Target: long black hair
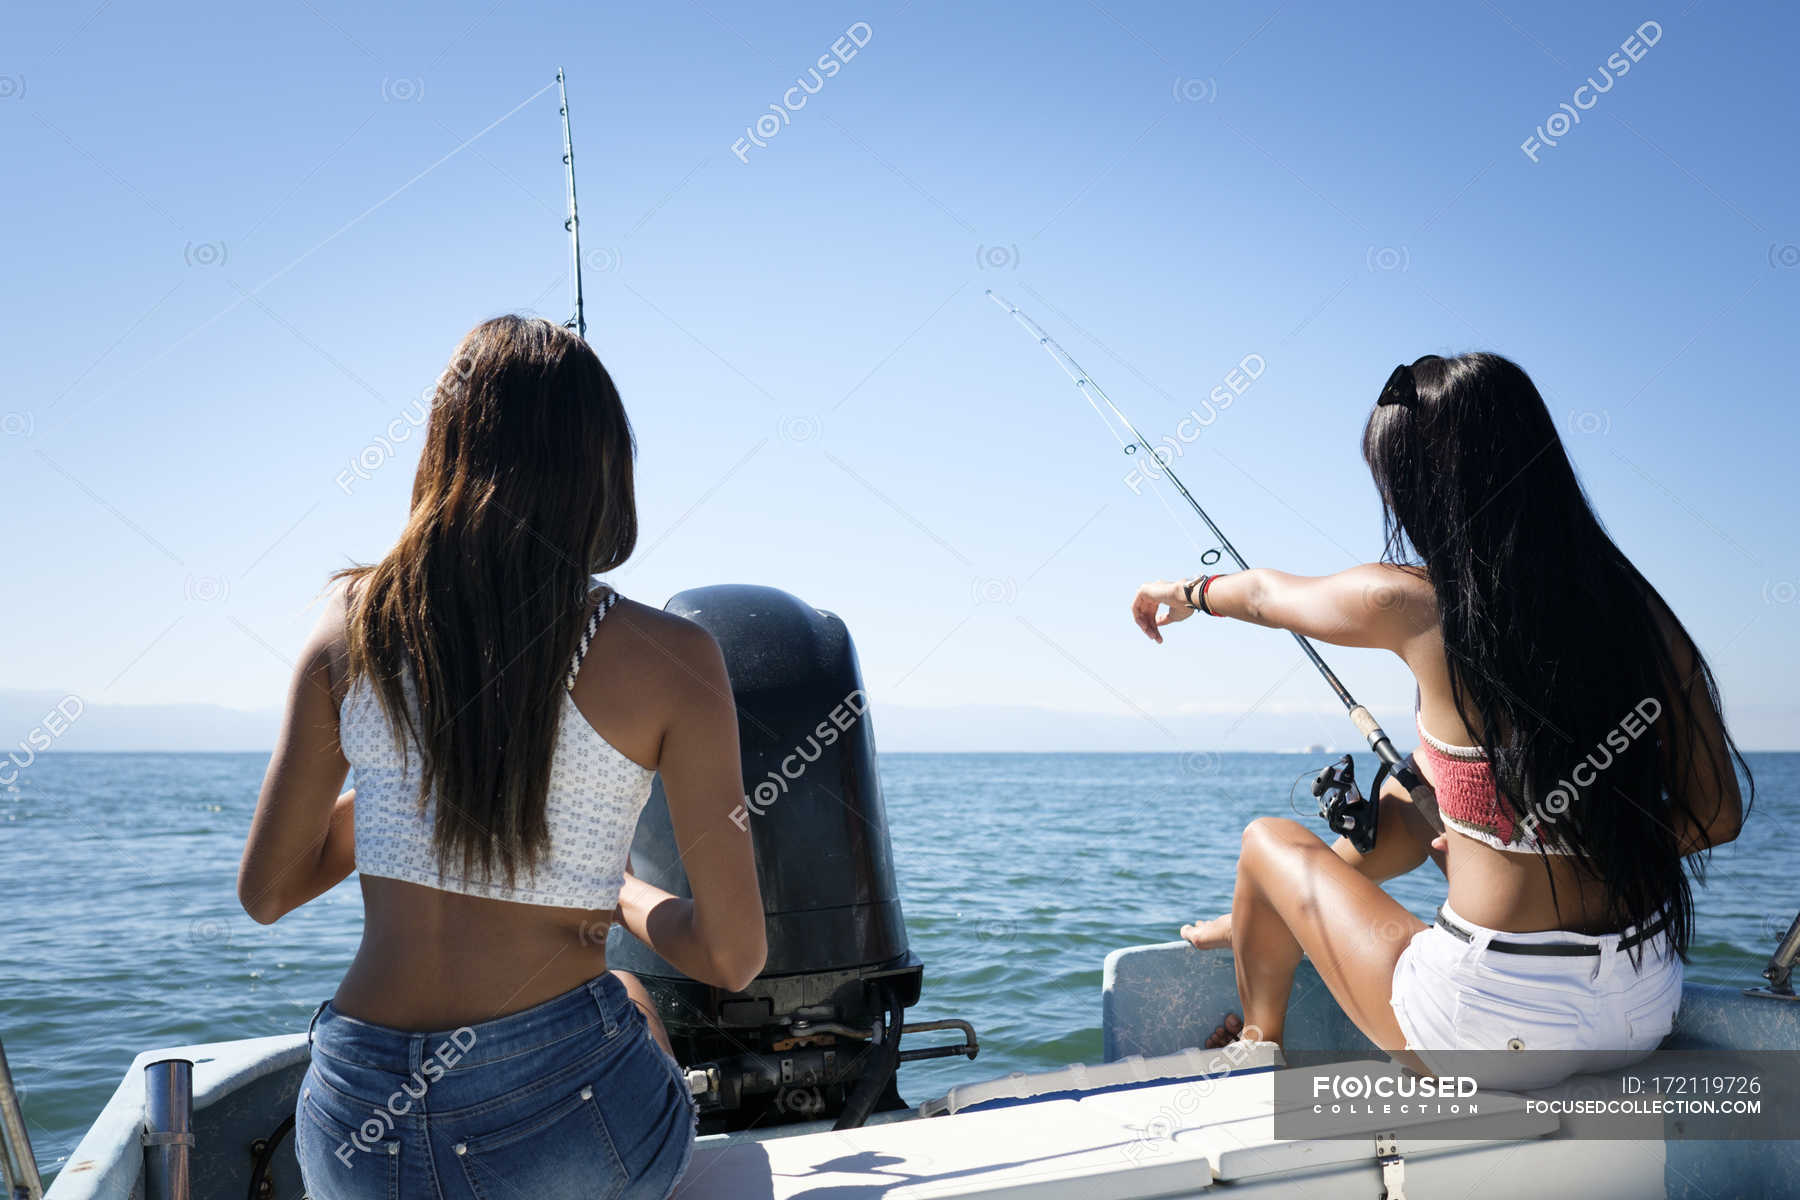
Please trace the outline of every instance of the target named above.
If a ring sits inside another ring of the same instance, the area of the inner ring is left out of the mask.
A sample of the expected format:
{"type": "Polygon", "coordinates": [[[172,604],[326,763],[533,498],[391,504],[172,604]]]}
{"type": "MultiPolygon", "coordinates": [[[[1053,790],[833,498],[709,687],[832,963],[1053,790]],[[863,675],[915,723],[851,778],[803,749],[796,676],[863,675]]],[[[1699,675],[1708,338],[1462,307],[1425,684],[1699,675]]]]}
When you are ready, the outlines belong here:
{"type": "MultiPolygon", "coordinates": [[[[1428,356],[1396,371],[1366,422],[1362,449],[1384,504],[1387,561],[1422,564],[1437,596],[1454,700],[1489,755],[1502,806],[1539,835],[1541,854],[1554,845],[1605,889],[1612,928],[1649,924],[1666,914],[1671,944],[1685,958],[1693,928],[1693,903],[1683,855],[1736,786],[1732,763],[1749,770],[1721,721],[1718,691],[1711,670],[1672,611],[1609,537],[1588,501],[1543,398],[1521,367],[1497,354],[1475,353],[1449,358],[1428,356]]],[[[1702,877],[1705,859],[1695,856],[1693,870],[1702,877]]]]}

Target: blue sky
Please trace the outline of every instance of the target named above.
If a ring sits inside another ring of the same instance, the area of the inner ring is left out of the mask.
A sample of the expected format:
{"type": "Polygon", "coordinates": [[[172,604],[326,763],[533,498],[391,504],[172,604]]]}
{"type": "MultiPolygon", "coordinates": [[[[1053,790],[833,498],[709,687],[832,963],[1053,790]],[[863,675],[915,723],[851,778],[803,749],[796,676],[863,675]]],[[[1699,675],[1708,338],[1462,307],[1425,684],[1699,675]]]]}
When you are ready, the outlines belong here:
{"type": "MultiPolygon", "coordinates": [[[[714,581],[775,584],[847,618],[878,710],[1020,704],[1133,719],[1146,749],[1189,750],[1181,720],[1205,719],[1219,748],[1261,748],[1246,711],[1315,722],[1318,740],[1353,740],[1285,637],[1248,628],[1189,624],[1158,649],[1131,628],[1125,606],[1140,580],[1195,572],[1203,534],[1124,485],[1127,463],[1060,373],[982,293],[998,288],[1048,327],[1146,428],[1165,435],[1249,354],[1267,369],[1183,454],[1178,469],[1252,561],[1320,574],[1378,554],[1380,513],[1355,440],[1368,405],[1393,363],[1425,353],[1490,348],[1521,361],[1547,395],[1602,516],[1710,653],[1746,745],[1794,747],[1799,567],[1792,339],[1800,282],[1790,54],[1800,17],[1784,6],[1216,4],[353,5],[307,0],[264,6],[9,5],[0,52],[0,113],[10,185],[0,189],[7,275],[0,459],[11,516],[9,578],[0,595],[0,687],[72,691],[93,704],[277,705],[327,572],[381,555],[400,525],[419,439],[383,446],[469,325],[506,310],[568,315],[556,66],[569,70],[580,176],[590,339],[619,381],[639,434],[643,548],[614,581],[646,602],[714,581]],[[860,21],[862,46],[796,111],[769,108],[860,21]],[[1637,61],[1565,131],[1546,124],[1629,39],[1637,61]],[[733,147],[765,113],[782,123],[763,146],[733,147]]],[[[1339,672],[1398,727],[1411,689],[1395,663],[1340,650],[1339,672]]]]}

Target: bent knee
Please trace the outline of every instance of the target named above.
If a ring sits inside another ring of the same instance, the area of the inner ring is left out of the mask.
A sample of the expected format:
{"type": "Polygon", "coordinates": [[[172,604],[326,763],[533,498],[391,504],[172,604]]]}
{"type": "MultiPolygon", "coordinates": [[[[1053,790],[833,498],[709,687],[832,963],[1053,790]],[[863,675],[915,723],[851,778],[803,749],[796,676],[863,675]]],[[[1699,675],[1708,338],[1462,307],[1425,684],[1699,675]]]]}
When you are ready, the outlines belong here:
{"type": "Polygon", "coordinates": [[[1306,828],[1294,820],[1287,818],[1265,816],[1254,819],[1245,826],[1240,843],[1244,851],[1260,850],[1276,846],[1291,845],[1308,840],[1319,841],[1306,828]]]}

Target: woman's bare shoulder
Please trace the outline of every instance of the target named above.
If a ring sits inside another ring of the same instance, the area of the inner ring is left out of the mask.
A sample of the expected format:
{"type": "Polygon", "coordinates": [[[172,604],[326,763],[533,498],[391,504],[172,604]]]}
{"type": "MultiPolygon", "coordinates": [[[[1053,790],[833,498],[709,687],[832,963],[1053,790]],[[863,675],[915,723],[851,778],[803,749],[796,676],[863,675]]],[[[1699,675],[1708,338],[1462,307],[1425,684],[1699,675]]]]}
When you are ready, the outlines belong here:
{"type": "Polygon", "coordinates": [[[625,635],[614,639],[613,654],[633,668],[633,677],[678,695],[697,687],[715,690],[726,678],[722,653],[710,632],[689,619],[621,596],[605,619],[625,635]]]}
{"type": "Polygon", "coordinates": [[[1440,616],[1436,592],[1424,568],[1419,566],[1386,562],[1374,562],[1351,567],[1340,576],[1356,586],[1368,611],[1391,631],[1388,645],[1407,646],[1439,630],[1440,616]]]}
{"type": "Polygon", "coordinates": [[[302,656],[302,665],[325,673],[335,699],[341,703],[348,684],[349,672],[349,616],[355,579],[337,575],[330,580],[314,601],[319,615],[302,656]]]}
{"type": "Polygon", "coordinates": [[[1422,614],[1428,614],[1435,621],[1437,613],[1437,596],[1424,566],[1413,564],[1400,564],[1382,561],[1364,564],[1354,570],[1362,573],[1372,586],[1392,589],[1394,595],[1390,598],[1422,614]]]}

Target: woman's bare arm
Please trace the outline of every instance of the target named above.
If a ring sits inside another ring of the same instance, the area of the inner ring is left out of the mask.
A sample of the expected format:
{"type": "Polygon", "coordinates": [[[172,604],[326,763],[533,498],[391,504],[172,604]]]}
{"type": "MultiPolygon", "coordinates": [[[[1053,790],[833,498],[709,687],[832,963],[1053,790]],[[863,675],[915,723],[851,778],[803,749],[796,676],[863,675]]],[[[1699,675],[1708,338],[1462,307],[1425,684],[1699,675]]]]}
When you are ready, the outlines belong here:
{"type": "MultiPolygon", "coordinates": [[[[1205,592],[1206,604],[1214,615],[1285,630],[1337,645],[1388,649],[1404,657],[1437,627],[1436,601],[1429,581],[1415,570],[1384,563],[1360,565],[1329,576],[1307,578],[1261,567],[1215,577],[1205,592]]],[[[1182,595],[1181,582],[1159,581],[1141,586],[1132,604],[1134,620],[1151,640],[1161,641],[1160,627],[1194,616],[1182,595]]]]}
{"type": "Polygon", "coordinates": [[[1360,565],[1328,576],[1307,577],[1261,568],[1220,577],[1207,594],[1214,613],[1267,627],[1278,628],[1337,645],[1386,649],[1401,655],[1416,638],[1435,629],[1437,620],[1435,597],[1428,580],[1416,571],[1383,563],[1360,565]]]}
{"type": "Polygon", "coordinates": [[[619,900],[618,917],[626,929],[668,962],[696,980],[730,990],[741,990],[760,973],[766,958],[766,936],[762,903],[745,810],[735,704],[722,656],[711,636],[697,626],[684,624],[671,631],[668,648],[676,660],[670,718],[658,762],[678,848],[694,899],[684,900],[628,874],[619,900]]]}
{"type": "Polygon", "coordinates": [[[1405,788],[1390,775],[1384,782],[1378,801],[1378,826],[1376,844],[1366,855],[1357,851],[1347,837],[1340,837],[1332,847],[1334,852],[1365,876],[1378,883],[1406,874],[1420,866],[1429,857],[1444,869],[1444,852],[1435,844],[1439,835],[1415,806],[1405,788]]]}
{"type": "Polygon", "coordinates": [[[325,613],[303,651],[292,682],[280,735],[264,780],[240,865],[237,893],[247,913],[260,923],[268,924],[333,887],[354,869],[353,791],[339,794],[349,769],[338,741],[338,711],[333,686],[333,665],[341,656],[344,614],[341,589],[328,600],[325,613]]]}
{"type": "Polygon", "coordinates": [[[1663,608],[1663,632],[1669,643],[1671,662],[1679,678],[1669,681],[1672,692],[1685,696],[1689,719],[1682,725],[1679,714],[1665,711],[1658,719],[1665,768],[1672,785],[1685,786],[1692,819],[1679,831],[1683,856],[1735,840],[1742,828],[1743,812],[1741,791],[1725,735],[1725,725],[1700,667],[1695,649],[1671,614],[1663,608]]]}

